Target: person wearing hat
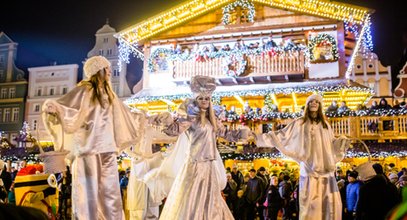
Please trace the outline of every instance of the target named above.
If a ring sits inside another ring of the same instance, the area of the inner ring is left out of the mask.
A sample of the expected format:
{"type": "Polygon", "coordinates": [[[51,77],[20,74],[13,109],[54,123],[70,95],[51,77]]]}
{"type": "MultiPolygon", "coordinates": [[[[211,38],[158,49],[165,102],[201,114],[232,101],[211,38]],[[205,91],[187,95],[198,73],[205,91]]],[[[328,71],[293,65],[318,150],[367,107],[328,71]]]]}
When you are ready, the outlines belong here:
{"type": "Polygon", "coordinates": [[[52,136],[56,147],[63,145],[70,153],[69,157],[72,161],[72,211],[73,219],[124,219],[117,167],[117,152],[139,143],[144,124],[145,116],[141,113],[133,112],[121,102],[112,89],[110,78],[112,70],[110,62],[104,56],[95,56],[88,59],[84,64],[84,79],[67,94],[56,100],[50,99],[46,100],[42,107],[44,125],[52,136]]]}
{"type": "Polygon", "coordinates": [[[296,119],[281,130],[275,131],[260,135],[256,137],[257,146],[266,147],[275,147],[282,153],[298,162],[300,166],[299,191],[299,200],[300,208],[299,219],[305,220],[309,219],[316,220],[328,219],[333,220],[338,220],[342,218],[342,204],[334,173],[336,169],[336,163],[341,161],[345,154],[346,149],[350,146],[350,141],[345,137],[335,138],[334,134],[330,126],[323,113],[323,100],[320,95],[314,94],[307,98],[303,117],[296,119]]]}
{"type": "Polygon", "coordinates": [[[352,172],[349,172],[347,177],[349,182],[346,187],[346,206],[344,203],[345,209],[345,215],[346,215],[344,219],[352,220],[355,219],[356,215],[357,207],[357,203],[359,199],[359,192],[360,188],[363,183],[357,179],[358,177],[358,172],[354,171],[350,171],[352,172]]]}
{"type": "Polygon", "coordinates": [[[248,138],[249,132],[245,129],[233,131],[227,131],[216,117],[215,110],[211,101],[212,94],[216,88],[216,83],[214,78],[203,76],[192,76],[190,87],[194,98],[185,100],[180,106],[177,112],[178,114],[176,121],[164,128],[163,132],[170,136],[178,136],[177,142],[169,151],[169,156],[166,158],[158,169],[148,175],[150,178],[145,181],[151,192],[154,201],[160,201],[166,197],[166,201],[159,219],[215,219],[224,220],[233,219],[232,214],[227,205],[220,192],[225,188],[227,179],[225,169],[216,145],[216,136],[220,136],[236,142],[239,138],[243,139],[248,138]]]}

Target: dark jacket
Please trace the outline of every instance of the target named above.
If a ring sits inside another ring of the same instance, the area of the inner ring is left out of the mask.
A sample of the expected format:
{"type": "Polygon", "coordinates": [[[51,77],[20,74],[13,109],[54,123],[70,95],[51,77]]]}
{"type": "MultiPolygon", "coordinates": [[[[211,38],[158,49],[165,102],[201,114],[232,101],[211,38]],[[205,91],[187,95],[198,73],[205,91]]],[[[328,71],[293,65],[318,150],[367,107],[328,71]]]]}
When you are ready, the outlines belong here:
{"type": "Polygon", "coordinates": [[[389,186],[384,178],[379,174],[364,183],[360,188],[359,197],[359,201],[357,207],[357,219],[364,220],[383,220],[389,211],[394,207],[396,198],[395,199],[393,195],[389,186]]]}
{"type": "Polygon", "coordinates": [[[268,208],[273,209],[278,209],[282,208],[283,200],[281,197],[277,187],[272,185],[267,189],[267,194],[268,208]]]}
{"type": "Polygon", "coordinates": [[[264,190],[262,180],[256,176],[253,178],[249,179],[244,195],[244,199],[245,198],[247,203],[250,204],[254,204],[258,202],[262,198],[264,190]]]}

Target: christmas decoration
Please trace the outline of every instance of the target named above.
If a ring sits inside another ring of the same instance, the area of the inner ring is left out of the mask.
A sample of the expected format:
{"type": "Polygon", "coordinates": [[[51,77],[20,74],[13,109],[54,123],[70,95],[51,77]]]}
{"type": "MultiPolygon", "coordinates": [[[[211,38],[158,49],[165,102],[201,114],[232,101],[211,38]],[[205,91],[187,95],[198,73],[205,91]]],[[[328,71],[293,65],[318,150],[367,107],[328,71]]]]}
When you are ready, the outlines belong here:
{"type": "Polygon", "coordinates": [[[224,7],[223,8],[223,14],[222,21],[224,25],[227,25],[231,23],[231,12],[237,8],[237,7],[241,7],[243,9],[247,9],[248,11],[248,15],[247,13],[248,18],[248,22],[253,22],[254,20],[255,12],[255,8],[252,2],[248,0],[238,0],[224,7]]]}
{"type": "Polygon", "coordinates": [[[333,61],[337,61],[339,57],[338,49],[335,38],[329,34],[323,33],[319,34],[315,37],[310,40],[308,45],[310,60],[310,62],[314,62],[321,61],[321,60],[333,62],[333,61]],[[319,57],[315,57],[317,48],[319,50],[318,53],[319,57]]]}
{"type": "MultiPolygon", "coordinates": [[[[291,95],[292,93],[301,94],[308,94],[316,92],[322,94],[325,92],[337,92],[345,90],[351,90],[355,92],[359,92],[363,93],[374,94],[374,89],[366,87],[361,87],[354,85],[349,84],[345,81],[331,80],[321,82],[303,82],[297,86],[285,87],[281,87],[273,88],[267,87],[260,89],[249,89],[251,90],[240,89],[233,91],[215,91],[212,97],[218,99],[223,97],[244,96],[242,97],[251,96],[265,96],[269,94],[276,94],[291,95]]],[[[189,87],[186,87],[185,92],[181,94],[171,95],[151,96],[145,95],[138,97],[136,96],[126,100],[126,104],[134,104],[147,102],[151,102],[164,99],[169,100],[179,100],[192,97],[191,96],[189,87]]]]}

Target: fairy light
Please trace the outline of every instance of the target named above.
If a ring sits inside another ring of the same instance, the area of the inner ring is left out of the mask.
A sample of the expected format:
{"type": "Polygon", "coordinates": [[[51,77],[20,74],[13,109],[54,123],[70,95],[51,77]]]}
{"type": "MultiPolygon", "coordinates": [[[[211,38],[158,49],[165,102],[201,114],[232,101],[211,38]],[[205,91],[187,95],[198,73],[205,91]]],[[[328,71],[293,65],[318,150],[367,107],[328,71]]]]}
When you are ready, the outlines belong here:
{"type": "Polygon", "coordinates": [[[354,66],[355,59],[357,55],[358,54],[363,41],[363,37],[368,28],[369,30],[370,28],[370,17],[368,14],[367,16],[364,23],[364,24],[357,40],[357,42],[352,54],[350,61],[348,65],[347,71],[346,71],[345,75],[347,79],[350,79],[352,70],[353,70],[354,66]]]}
{"type": "MultiPolygon", "coordinates": [[[[137,48],[137,42],[144,40],[156,35],[209,12],[215,9],[231,4],[237,3],[249,9],[248,18],[250,22],[254,18],[255,12],[253,3],[295,11],[329,18],[339,20],[351,22],[357,24],[366,24],[366,16],[370,13],[368,9],[336,2],[317,0],[304,0],[300,1],[284,0],[240,0],[236,1],[230,0],[214,0],[210,1],[195,0],[184,3],[173,9],[164,12],[128,28],[118,33],[116,37],[123,40],[128,45],[122,45],[121,54],[121,61],[127,62],[130,53],[137,53],[141,52],[137,48]]],[[[367,43],[367,47],[370,48],[371,43],[367,43]]],[[[368,34],[367,42],[371,39],[368,34]]]]}

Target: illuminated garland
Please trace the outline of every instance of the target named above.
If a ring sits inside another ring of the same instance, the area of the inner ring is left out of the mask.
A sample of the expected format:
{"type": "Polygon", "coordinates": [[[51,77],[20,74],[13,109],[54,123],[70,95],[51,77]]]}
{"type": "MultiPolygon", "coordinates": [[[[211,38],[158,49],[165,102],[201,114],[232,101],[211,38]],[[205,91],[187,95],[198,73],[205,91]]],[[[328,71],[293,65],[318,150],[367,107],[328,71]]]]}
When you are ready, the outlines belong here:
{"type": "Polygon", "coordinates": [[[320,34],[318,34],[318,35],[310,40],[308,46],[309,51],[310,61],[315,61],[314,52],[315,47],[321,44],[326,45],[330,45],[332,49],[333,56],[333,60],[335,61],[338,60],[339,56],[338,50],[335,38],[332,36],[328,34],[324,33],[320,34]]]}
{"type": "MultiPolygon", "coordinates": [[[[204,62],[208,59],[223,58],[227,58],[222,65],[228,69],[227,65],[232,57],[236,57],[240,65],[240,69],[231,75],[240,75],[239,72],[243,73],[247,66],[247,61],[243,58],[248,55],[258,55],[267,54],[271,56],[290,54],[290,52],[297,51],[302,51],[306,53],[308,49],[301,45],[295,45],[295,47],[288,48],[280,47],[275,47],[271,49],[266,49],[260,48],[250,49],[246,48],[242,49],[233,49],[228,51],[222,50],[211,52],[202,52],[202,51],[190,53],[176,53],[175,50],[164,48],[158,48],[152,52],[148,60],[148,70],[150,73],[155,72],[154,60],[158,57],[162,56],[169,61],[179,60],[184,61],[195,59],[196,62],[204,62]]],[[[227,74],[227,69],[223,69],[226,76],[227,74]]]]}
{"type": "MultiPolygon", "coordinates": [[[[265,96],[272,93],[276,94],[280,94],[289,95],[293,93],[300,94],[308,94],[316,92],[320,93],[327,92],[338,92],[344,90],[344,89],[373,94],[374,90],[368,87],[362,87],[352,86],[345,84],[332,83],[332,82],[319,83],[319,85],[315,85],[315,82],[302,82],[301,86],[285,88],[260,89],[250,90],[243,90],[223,92],[214,92],[212,98],[232,97],[236,95],[241,96],[265,96]]],[[[139,103],[144,102],[150,102],[157,101],[162,99],[173,100],[178,100],[188,98],[192,96],[189,92],[184,94],[170,95],[156,96],[152,96],[134,97],[127,100],[126,103],[131,104],[139,103]]]]}
{"type": "Polygon", "coordinates": [[[255,14],[255,9],[254,5],[251,1],[245,0],[238,0],[224,7],[223,8],[223,14],[222,21],[224,25],[229,25],[230,23],[231,11],[232,11],[237,7],[246,8],[249,10],[248,13],[248,21],[253,23],[255,14]]]}

